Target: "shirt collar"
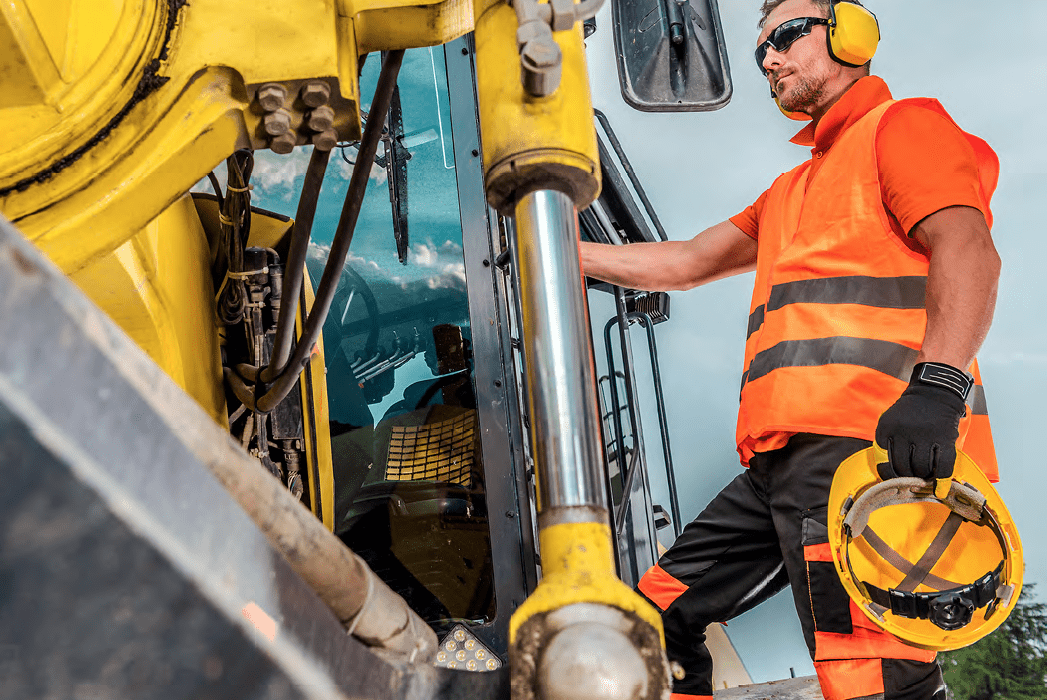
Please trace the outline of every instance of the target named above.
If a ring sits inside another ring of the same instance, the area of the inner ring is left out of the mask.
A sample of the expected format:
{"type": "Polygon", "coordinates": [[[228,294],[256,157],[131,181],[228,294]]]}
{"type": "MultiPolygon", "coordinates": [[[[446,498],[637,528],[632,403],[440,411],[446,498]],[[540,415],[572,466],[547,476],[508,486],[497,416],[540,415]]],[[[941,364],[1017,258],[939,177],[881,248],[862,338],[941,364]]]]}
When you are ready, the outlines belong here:
{"type": "Polygon", "coordinates": [[[800,145],[812,147],[812,151],[826,151],[843,132],[877,106],[893,98],[889,89],[883,80],[877,76],[866,76],[854,83],[848,90],[825,114],[816,127],[813,122],[809,124],[792,138],[790,142],[800,145]]]}

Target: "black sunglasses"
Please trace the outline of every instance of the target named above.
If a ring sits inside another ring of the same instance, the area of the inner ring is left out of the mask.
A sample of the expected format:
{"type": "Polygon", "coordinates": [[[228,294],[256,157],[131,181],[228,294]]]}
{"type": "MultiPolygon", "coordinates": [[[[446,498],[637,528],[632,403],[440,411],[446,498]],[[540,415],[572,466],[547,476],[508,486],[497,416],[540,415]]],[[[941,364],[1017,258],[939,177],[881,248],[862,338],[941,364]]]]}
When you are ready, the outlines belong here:
{"type": "Polygon", "coordinates": [[[773,47],[778,53],[784,53],[797,39],[810,34],[814,26],[830,24],[826,18],[806,17],[786,21],[773,30],[767,40],[762,43],[756,48],[755,55],[758,66],[763,74],[767,76],[768,72],[763,65],[769,47],[773,47]]]}

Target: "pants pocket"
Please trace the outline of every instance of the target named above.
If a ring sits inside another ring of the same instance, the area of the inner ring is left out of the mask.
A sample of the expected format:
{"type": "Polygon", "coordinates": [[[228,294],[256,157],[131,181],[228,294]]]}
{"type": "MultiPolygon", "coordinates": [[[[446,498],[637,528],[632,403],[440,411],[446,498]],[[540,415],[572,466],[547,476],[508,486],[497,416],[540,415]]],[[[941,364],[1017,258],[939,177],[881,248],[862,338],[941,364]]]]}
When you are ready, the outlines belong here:
{"type": "Polygon", "coordinates": [[[835,570],[828,541],[827,520],[827,507],[804,511],[802,515],[802,542],[806,567],[811,607],[816,631],[829,633],[852,634],[853,628],[850,611],[850,599],[835,570]]]}

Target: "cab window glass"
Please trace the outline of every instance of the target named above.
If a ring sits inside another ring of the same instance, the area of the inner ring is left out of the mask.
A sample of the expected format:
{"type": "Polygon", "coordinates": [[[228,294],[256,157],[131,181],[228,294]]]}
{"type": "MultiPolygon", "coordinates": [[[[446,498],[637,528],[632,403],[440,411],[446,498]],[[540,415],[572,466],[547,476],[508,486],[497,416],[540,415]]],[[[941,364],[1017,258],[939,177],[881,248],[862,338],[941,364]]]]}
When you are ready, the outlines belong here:
{"type": "MultiPolygon", "coordinates": [[[[402,127],[394,121],[373,165],[364,204],[332,307],[323,330],[335,480],[335,532],[420,613],[429,622],[448,619],[489,620],[494,614],[490,543],[474,385],[466,282],[446,74],[442,49],[408,50],[398,81],[402,127]],[[391,181],[399,206],[391,206],[391,181]]],[[[348,146],[333,151],[314,226],[308,267],[314,286],[321,276],[357,152],[348,146]]],[[[293,215],[308,156],[307,148],[286,157],[258,154],[255,205],[293,215]]],[[[380,67],[378,55],[371,55],[360,78],[363,108],[366,113],[380,67]]]]}

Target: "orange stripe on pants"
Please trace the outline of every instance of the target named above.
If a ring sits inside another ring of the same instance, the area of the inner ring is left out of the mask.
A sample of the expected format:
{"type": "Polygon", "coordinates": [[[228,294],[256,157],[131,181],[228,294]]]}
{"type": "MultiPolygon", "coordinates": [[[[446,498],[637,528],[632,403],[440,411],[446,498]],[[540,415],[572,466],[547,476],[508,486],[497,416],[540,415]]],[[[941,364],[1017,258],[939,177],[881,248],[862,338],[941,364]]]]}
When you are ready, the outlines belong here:
{"type": "Polygon", "coordinates": [[[882,672],[882,664],[880,658],[872,659],[852,659],[825,661],[816,661],[814,665],[825,700],[851,700],[872,696],[883,693],[885,689],[882,672]]]}
{"type": "Polygon", "coordinates": [[[689,589],[686,585],[663,570],[657,563],[647,571],[641,579],[637,588],[664,612],[670,605],[681,595],[689,589]]]}
{"type": "Polygon", "coordinates": [[[872,657],[901,659],[925,662],[933,662],[936,657],[936,652],[924,650],[908,645],[878,627],[864,615],[854,602],[850,601],[850,611],[853,628],[852,635],[815,631],[816,647],[815,661],[823,661],[845,659],[863,659],[872,657]]]}

